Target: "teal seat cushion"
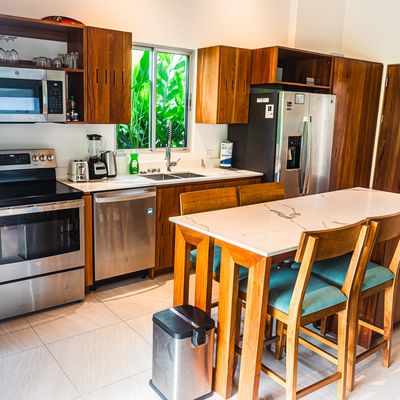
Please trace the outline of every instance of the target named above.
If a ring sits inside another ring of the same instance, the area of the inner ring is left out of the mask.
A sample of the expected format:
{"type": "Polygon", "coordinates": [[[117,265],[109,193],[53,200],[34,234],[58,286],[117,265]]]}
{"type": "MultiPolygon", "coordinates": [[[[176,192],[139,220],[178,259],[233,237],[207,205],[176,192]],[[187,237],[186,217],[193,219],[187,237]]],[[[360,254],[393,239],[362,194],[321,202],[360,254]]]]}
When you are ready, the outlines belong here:
{"type": "MultiPolygon", "coordinates": [[[[213,272],[215,275],[217,279],[219,279],[221,262],[221,247],[218,246],[214,246],[213,268],[213,272]]],[[[242,279],[248,276],[248,269],[244,267],[240,266],[239,271],[239,279],[242,279]]],[[[196,250],[192,250],[190,254],[190,261],[193,263],[197,262],[196,261],[197,252],[196,250]]]]}
{"type": "MultiPolygon", "coordinates": [[[[336,287],[315,276],[311,275],[310,279],[308,283],[303,303],[302,317],[342,303],[347,300],[346,296],[336,287]]],[[[288,314],[293,291],[298,274],[298,271],[290,268],[275,268],[271,270],[268,300],[268,305],[288,314]]],[[[243,279],[239,283],[240,290],[247,293],[247,279],[243,279]]]]}
{"type": "MultiPolygon", "coordinates": [[[[342,256],[326,260],[315,262],[312,269],[312,274],[319,277],[336,286],[341,287],[343,286],[352,254],[347,254],[342,256]]],[[[389,269],[370,261],[367,267],[363,284],[362,291],[365,291],[388,281],[394,278],[393,274],[389,269]]],[[[299,263],[292,264],[292,269],[299,269],[299,263]]]]}

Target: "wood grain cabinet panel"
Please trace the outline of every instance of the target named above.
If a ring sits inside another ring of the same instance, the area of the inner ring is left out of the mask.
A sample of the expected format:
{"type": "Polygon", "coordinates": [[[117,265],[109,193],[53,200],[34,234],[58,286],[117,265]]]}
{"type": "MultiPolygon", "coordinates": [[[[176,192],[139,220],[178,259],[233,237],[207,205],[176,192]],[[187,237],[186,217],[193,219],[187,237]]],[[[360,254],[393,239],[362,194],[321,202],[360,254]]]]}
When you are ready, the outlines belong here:
{"type": "Polygon", "coordinates": [[[231,123],[248,123],[248,117],[251,65],[251,50],[222,46],[215,46],[198,50],[197,79],[196,116],[196,123],[226,124],[231,123]]]}
{"type": "Polygon", "coordinates": [[[331,190],[343,189],[357,186],[368,187],[369,185],[378,113],[380,92],[383,68],[383,64],[345,58],[335,57],[333,72],[333,87],[332,91],[336,96],[336,109],[332,155],[330,185],[331,190]]]}
{"type": "Polygon", "coordinates": [[[88,123],[130,123],[131,97],[131,75],[132,71],[131,60],[132,37],[131,33],[92,27],[86,27],[86,58],[87,62],[86,67],[86,119],[88,123]]]}
{"type": "Polygon", "coordinates": [[[231,187],[236,187],[242,185],[247,185],[261,182],[261,178],[256,177],[254,178],[246,178],[230,180],[214,181],[204,183],[192,183],[188,185],[176,185],[157,187],[157,209],[156,213],[157,217],[156,238],[156,245],[155,268],[151,274],[152,276],[171,271],[173,266],[174,250],[175,226],[169,222],[169,218],[180,215],[180,209],[179,202],[180,194],[189,191],[204,190],[216,188],[231,187]]]}

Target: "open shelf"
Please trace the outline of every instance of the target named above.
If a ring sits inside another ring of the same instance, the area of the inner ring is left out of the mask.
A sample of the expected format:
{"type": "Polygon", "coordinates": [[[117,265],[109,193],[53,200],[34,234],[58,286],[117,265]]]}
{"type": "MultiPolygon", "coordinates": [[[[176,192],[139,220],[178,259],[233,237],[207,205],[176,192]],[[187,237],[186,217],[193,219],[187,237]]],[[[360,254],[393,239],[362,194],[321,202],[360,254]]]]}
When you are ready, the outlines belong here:
{"type": "Polygon", "coordinates": [[[331,86],[333,62],[333,57],[330,55],[278,46],[253,50],[252,73],[251,84],[273,84],[303,88],[308,88],[311,90],[318,90],[331,91],[331,86]],[[314,84],[307,84],[308,77],[314,79],[314,84]]]}
{"type": "Polygon", "coordinates": [[[21,60],[17,63],[0,63],[0,67],[4,67],[25,68],[34,69],[53,70],[57,70],[64,71],[67,73],[82,73],[85,71],[81,68],[60,68],[50,67],[40,66],[34,65],[32,61],[30,60],[21,60]]]}

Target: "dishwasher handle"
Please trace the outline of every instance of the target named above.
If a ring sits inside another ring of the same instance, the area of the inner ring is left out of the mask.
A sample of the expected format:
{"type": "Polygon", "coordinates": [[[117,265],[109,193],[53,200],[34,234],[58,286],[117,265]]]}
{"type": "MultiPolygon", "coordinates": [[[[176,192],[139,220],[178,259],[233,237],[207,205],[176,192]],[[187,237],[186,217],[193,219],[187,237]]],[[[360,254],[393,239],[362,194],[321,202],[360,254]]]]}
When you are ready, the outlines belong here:
{"type": "Polygon", "coordinates": [[[154,190],[148,191],[150,190],[137,190],[135,191],[130,191],[126,192],[122,191],[113,193],[95,195],[95,203],[103,204],[108,203],[112,203],[129,201],[155,197],[157,192],[154,190]]]}

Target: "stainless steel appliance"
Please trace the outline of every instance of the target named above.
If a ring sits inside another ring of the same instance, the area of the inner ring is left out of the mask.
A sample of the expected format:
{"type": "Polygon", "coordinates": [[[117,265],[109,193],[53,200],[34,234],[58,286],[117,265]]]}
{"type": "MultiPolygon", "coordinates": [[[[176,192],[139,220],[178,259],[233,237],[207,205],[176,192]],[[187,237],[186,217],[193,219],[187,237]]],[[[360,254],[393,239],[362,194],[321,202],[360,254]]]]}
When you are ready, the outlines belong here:
{"type": "Polygon", "coordinates": [[[100,159],[104,164],[105,164],[107,172],[107,176],[110,177],[117,177],[116,153],[112,151],[106,151],[102,153],[101,152],[100,159]]]}
{"type": "Polygon", "coordinates": [[[58,70],[48,70],[10,67],[0,67],[0,122],[66,122],[66,113],[65,72],[58,70]]]}
{"type": "Polygon", "coordinates": [[[87,161],[79,160],[71,160],[70,162],[69,160],[68,177],[72,182],[87,182],[89,179],[88,163],[87,161]]]}
{"type": "Polygon", "coordinates": [[[40,150],[0,151],[0,319],[6,318],[53,306],[84,299],[84,249],[82,192],[56,181],[55,174],[56,161],[54,150],[40,150]]]}
{"type": "Polygon", "coordinates": [[[286,193],[288,197],[325,192],[329,190],[329,181],[336,97],[332,95],[298,92],[276,91],[255,87],[251,91],[249,121],[248,125],[229,125],[228,132],[228,138],[234,143],[233,160],[234,167],[263,172],[265,181],[284,181],[286,193]]]}
{"type": "Polygon", "coordinates": [[[101,135],[95,134],[87,134],[89,157],[88,161],[89,173],[89,179],[92,180],[101,179],[107,176],[107,169],[105,163],[101,160],[100,156],[103,151],[103,139],[101,135]]]}
{"type": "Polygon", "coordinates": [[[182,400],[203,398],[212,392],[212,380],[215,326],[214,320],[201,310],[189,305],[166,309],[153,315],[153,351],[152,378],[150,384],[162,398],[170,400],[182,400]]]}
{"type": "Polygon", "coordinates": [[[96,193],[94,197],[94,271],[95,281],[97,281],[154,267],[155,259],[155,253],[156,191],[154,187],[133,189],[96,193]]]}

